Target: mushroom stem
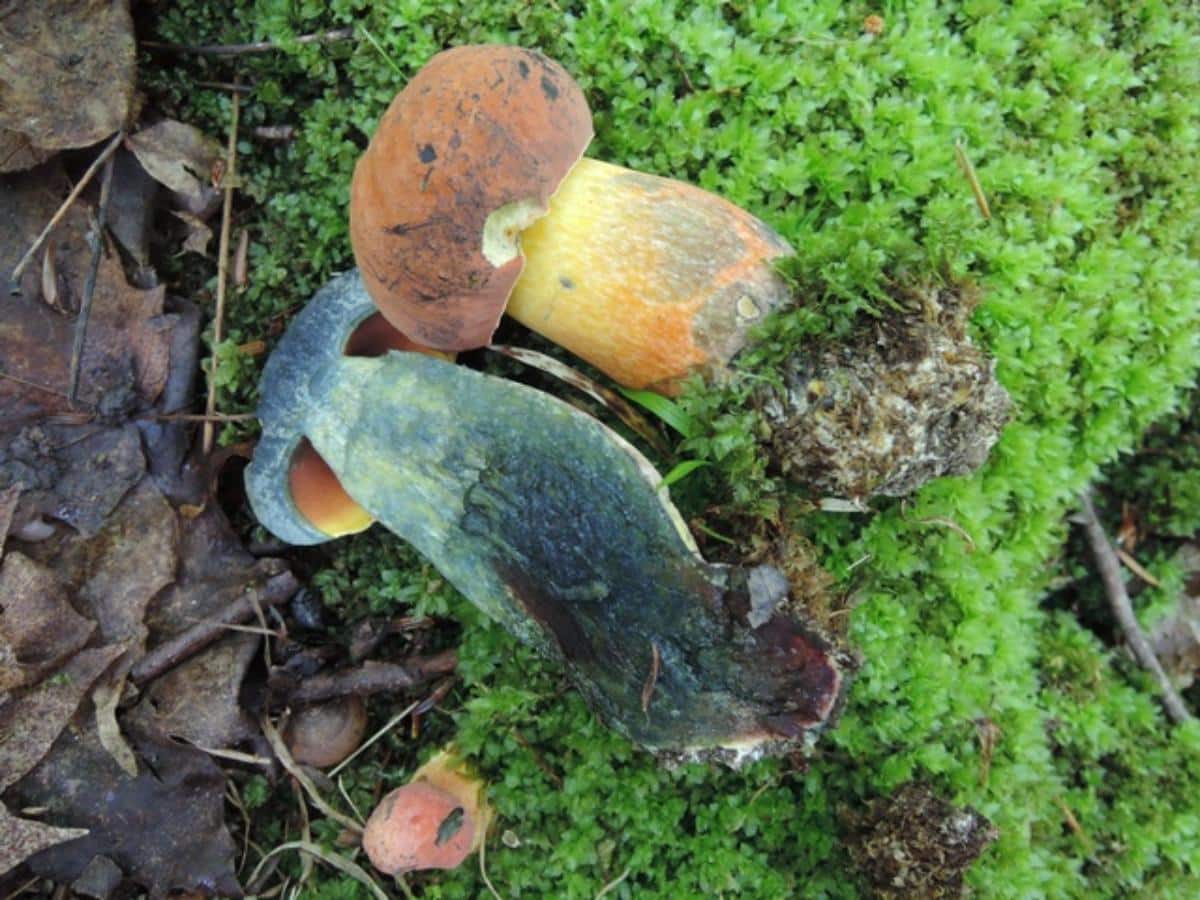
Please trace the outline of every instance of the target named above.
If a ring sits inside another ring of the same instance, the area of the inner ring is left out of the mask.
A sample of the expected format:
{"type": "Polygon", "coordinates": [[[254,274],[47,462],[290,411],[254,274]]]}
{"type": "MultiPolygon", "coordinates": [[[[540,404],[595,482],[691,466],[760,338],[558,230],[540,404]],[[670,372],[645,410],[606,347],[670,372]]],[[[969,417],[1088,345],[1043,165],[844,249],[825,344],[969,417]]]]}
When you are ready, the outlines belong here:
{"type": "Polygon", "coordinates": [[[661,477],[638,451],[598,421],[539,391],[416,353],[391,353],[372,359],[329,353],[372,305],[358,278],[351,274],[326,287],[294,323],[267,366],[262,392],[263,440],[247,474],[248,493],[263,524],[278,534],[306,535],[313,531],[300,506],[288,497],[287,462],[304,440],[329,464],[344,491],[387,528],[414,545],[464,595],[510,631],[564,665],[581,691],[610,725],[646,747],[674,754],[740,759],[768,745],[787,746],[810,736],[827,721],[841,692],[843,677],[832,649],[814,630],[786,613],[785,590],[763,598],[757,586],[776,582],[702,560],[678,512],[660,488],[661,477]]]}
{"type": "Polygon", "coordinates": [[[745,344],[748,330],[789,299],[789,287],[770,265],[773,259],[792,252],[786,242],[755,217],[718,196],[684,183],[585,158],[579,161],[551,198],[549,212],[520,235],[526,265],[511,294],[506,312],[523,324],[598,367],[623,385],[669,392],[689,373],[717,374],[745,344]]]}

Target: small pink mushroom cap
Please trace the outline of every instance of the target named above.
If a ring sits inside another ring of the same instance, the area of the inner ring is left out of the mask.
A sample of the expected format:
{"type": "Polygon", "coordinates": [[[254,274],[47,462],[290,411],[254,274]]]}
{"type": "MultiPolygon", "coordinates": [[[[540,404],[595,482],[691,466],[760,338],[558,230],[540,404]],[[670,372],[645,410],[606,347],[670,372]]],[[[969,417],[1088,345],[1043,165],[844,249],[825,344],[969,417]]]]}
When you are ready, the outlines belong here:
{"type": "Polygon", "coordinates": [[[455,868],[477,849],[485,836],[490,812],[484,794],[483,784],[464,770],[457,758],[441,752],[418,771],[411,782],[386,795],[368,819],[362,840],[363,848],[374,866],[386,874],[394,875],[417,870],[455,868]]]}

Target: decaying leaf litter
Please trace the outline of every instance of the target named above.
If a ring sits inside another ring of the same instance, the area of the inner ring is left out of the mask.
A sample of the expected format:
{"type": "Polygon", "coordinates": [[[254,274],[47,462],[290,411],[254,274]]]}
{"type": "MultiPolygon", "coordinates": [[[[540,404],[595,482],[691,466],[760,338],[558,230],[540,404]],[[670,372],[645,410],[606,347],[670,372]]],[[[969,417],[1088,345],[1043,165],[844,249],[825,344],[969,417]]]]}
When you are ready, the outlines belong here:
{"type": "MultiPolygon", "coordinates": [[[[220,466],[193,453],[192,412],[198,384],[201,311],[193,301],[169,295],[153,269],[156,256],[174,251],[152,239],[156,217],[171,214],[184,222],[183,249],[204,254],[219,196],[224,158],[219,144],[184,123],[162,120],[136,128],[134,44],[127,4],[54,4],[5,11],[0,114],[0,267],[6,287],[0,342],[0,844],[0,884],[6,894],[49,878],[89,897],[106,897],[128,879],[155,897],[181,891],[237,895],[238,848],[226,824],[229,779],[217,762],[233,757],[246,771],[279,772],[258,717],[285,710],[297,681],[263,657],[264,633],[286,638],[287,626],[273,610],[294,596],[299,584],[284,561],[249,554],[212,496],[220,466]],[[69,78],[45,69],[44,60],[78,56],[69,78]],[[106,47],[104,53],[77,53],[76,47],[106,47]],[[72,369],[77,369],[78,391],[71,397],[72,369]]],[[[438,664],[395,672],[375,660],[361,678],[326,655],[310,658],[304,671],[331,680],[325,694],[413,689],[453,669],[453,653],[438,664]]]]}
{"type": "MultiPolygon", "coordinates": [[[[29,707],[52,723],[39,739],[50,751],[13,747],[13,767],[26,777],[6,795],[41,817],[56,811],[92,827],[88,840],[42,856],[32,870],[81,885],[103,881],[104,858],[153,891],[186,886],[229,891],[233,849],[220,823],[218,787],[212,785],[202,815],[204,839],[191,867],[175,868],[159,855],[177,838],[165,829],[165,843],[131,841],[111,820],[152,798],[169,811],[178,783],[201,784],[222,778],[204,757],[161,740],[180,737],[208,750],[253,741],[258,731],[240,702],[240,688],[257,656],[261,634],[231,634],[159,680],[150,680],[140,699],[120,686],[141,656],[226,605],[203,606],[204,596],[261,594],[260,609],[278,603],[289,585],[282,565],[248,556],[204,493],[211,480],[202,462],[186,461],[186,430],[144,416],[176,414],[187,406],[195,373],[196,311],[145,283],[150,255],[114,223],[103,239],[85,356],[77,361],[82,372],[80,404],[66,403],[61,356],[74,341],[69,327],[50,327],[32,311],[20,319],[17,337],[4,330],[5,418],[11,401],[23,428],[5,447],[4,463],[35,486],[9,498],[12,540],[0,574],[13,580],[14,596],[24,596],[20,624],[9,628],[7,603],[4,634],[20,632],[20,640],[0,650],[0,658],[21,699],[44,700],[35,687],[60,680],[74,685],[73,691],[29,707]],[[95,795],[66,798],[60,811],[49,800],[60,780],[85,771],[96,773],[96,784],[108,785],[118,802],[98,804],[95,795]],[[48,619],[68,608],[72,626],[51,639],[38,637],[48,619]],[[146,323],[131,336],[103,337],[110,322],[146,323]],[[139,265],[126,276],[109,265],[120,253],[139,265]],[[80,477],[79,468],[99,459],[104,477],[80,477]],[[159,541],[120,543],[130,533],[157,533],[159,541]],[[52,611],[37,608],[49,596],[52,611]],[[206,685],[189,697],[190,685],[206,685]]],[[[167,158],[155,175],[175,193],[176,215],[189,224],[191,246],[203,250],[206,221],[177,196],[205,183],[195,156],[158,136],[178,129],[136,130],[124,145],[148,171],[167,158]]],[[[72,255],[72,246],[88,251],[90,220],[85,216],[73,238],[46,243],[33,294],[44,306],[70,314],[87,294],[86,260],[72,255]]],[[[70,834],[27,818],[12,825],[15,846],[36,846],[70,834]]],[[[30,136],[18,133],[16,160],[45,152],[30,136]]],[[[96,208],[95,191],[85,191],[79,209],[96,208]]],[[[130,165],[130,153],[120,151],[113,168],[130,165]]],[[[270,631],[279,624],[263,617],[258,630],[270,631]]],[[[68,209],[61,227],[69,229],[74,213],[68,209]]],[[[137,192],[115,192],[112,203],[137,192]]],[[[261,745],[245,756],[268,755],[261,745]]]]}

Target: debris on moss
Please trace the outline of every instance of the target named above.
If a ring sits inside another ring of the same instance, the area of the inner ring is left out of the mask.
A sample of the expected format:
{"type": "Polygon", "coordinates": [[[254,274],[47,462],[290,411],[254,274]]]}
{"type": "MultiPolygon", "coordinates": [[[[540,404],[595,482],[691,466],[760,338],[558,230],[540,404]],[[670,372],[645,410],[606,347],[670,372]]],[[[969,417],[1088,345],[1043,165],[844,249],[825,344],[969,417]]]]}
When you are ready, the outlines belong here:
{"type": "Polygon", "coordinates": [[[971,807],[957,807],[939,797],[929,785],[909,782],[884,798],[876,799],[864,813],[848,813],[845,838],[849,845],[851,854],[875,896],[887,900],[910,898],[931,900],[964,896],[964,873],[1000,834],[990,821],[971,807]]]}

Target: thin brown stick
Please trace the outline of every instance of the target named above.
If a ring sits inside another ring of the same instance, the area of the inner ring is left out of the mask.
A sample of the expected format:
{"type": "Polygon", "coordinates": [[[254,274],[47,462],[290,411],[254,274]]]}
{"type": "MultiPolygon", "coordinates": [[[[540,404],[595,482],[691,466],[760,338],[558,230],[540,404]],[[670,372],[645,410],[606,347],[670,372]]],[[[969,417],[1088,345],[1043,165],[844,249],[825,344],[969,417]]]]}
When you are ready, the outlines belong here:
{"type": "Polygon", "coordinates": [[[457,664],[457,651],[448,650],[426,657],[413,657],[402,663],[366,662],[355,668],[333,673],[308,677],[286,696],[289,705],[297,706],[349,695],[367,696],[374,693],[403,691],[426,683],[453,671],[457,664]]]}
{"type": "Polygon", "coordinates": [[[514,727],[511,732],[515,740],[526,750],[531,754],[536,765],[560,791],[564,786],[563,778],[548,764],[544,757],[528,740],[519,729],[514,727]]]}
{"type": "MultiPolygon", "coordinates": [[[[233,92],[232,96],[232,111],[224,173],[222,180],[225,182],[219,243],[216,306],[214,318],[212,353],[205,414],[211,417],[216,413],[216,391],[219,348],[223,335],[233,195],[236,172],[236,148],[240,103],[239,93],[233,92]]],[[[204,454],[211,452],[214,438],[214,426],[212,421],[206,421],[203,426],[202,439],[202,449],[204,454]]]]}
{"type": "Polygon", "coordinates": [[[1129,553],[1123,549],[1117,548],[1115,551],[1118,558],[1121,562],[1143,581],[1155,588],[1161,587],[1161,582],[1147,570],[1129,553]]]}
{"type": "Polygon", "coordinates": [[[644,715],[648,716],[648,711],[659,676],[661,664],[661,655],[658,645],[651,640],[651,664],[649,673],[642,690],[641,697],[641,704],[644,715]]]}
{"type": "MultiPolygon", "coordinates": [[[[256,605],[252,596],[243,595],[212,619],[197,624],[157,646],[138,661],[131,670],[130,679],[134,684],[141,686],[175,667],[227,633],[227,626],[248,621],[256,615],[256,605]]],[[[299,583],[289,571],[269,578],[262,588],[261,603],[271,606],[286,602],[299,589],[299,583]]]]}
{"type": "Polygon", "coordinates": [[[261,730],[282,765],[299,783],[314,805],[327,817],[337,822],[355,834],[361,834],[363,828],[351,818],[338,811],[324,799],[313,782],[294,760],[285,742],[274,725],[268,718],[264,717],[259,722],[261,730]]]}
{"type": "Polygon", "coordinates": [[[1099,521],[1089,495],[1085,493],[1081,499],[1081,517],[1111,609],[1137,662],[1154,676],[1157,682],[1168,717],[1177,725],[1189,720],[1191,715],[1160,663],[1135,616],[1123,579],[1120,564],[1115,552],[1099,521]]]}
{"type": "Polygon", "coordinates": [[[969,182],[977,206],[984,220],[990,220],[992,216],[989,205],[976,171],[961,142],[956,142],[954,146],[957,163],[969,182]]]}
{"type": "Polygon", "coordinates": [[[21,385],[56,396],[66,398],[66,394],[56,389],[41,385],[35,383],[6,372],[0,371],[0,379],[10,380],[21,385]]]}
{"type": "Polygon", "coordinates": [[[77,398],[82,355],[93,302],[100,263],[105,244],[105,231],[111,192],[114,159],[111,154],[105,161],[100,193],[92,237],[92,254],[84,285],[79,313],[76,318],[69,375],[68,402],[74,405],[77,398]]]}
{"type": "Polygon", "coordinates": [[[590,396],[607,407],[632,430],[648,442],[662,456],[669,456],[669,449],[660,435],[644,416],[619,394],[552,357],[528,348],[496,344],[489,345],[488,349],[546,373],[590,396]]]}
{"type": "Polygon", "coordinates": [[[213,81],[196,81],[195,85],[199,87],[246,95],[254,92],[254,85],[246,85],[238,83],[213,81]]]}
{"type": "Polygon", "coordinates": [[[105,147],[89,167],[12,271],[11,277],[13,281],[18,280],[26,267],[57,225],[102,166],[107,162],[125,137],[125,131],[119,131],[105,147]]]}
{"type": "MultiPolygon", "coordinates": [[[[196,45],[151,41],[141,41],[141,47],[175,53],[190,53],[215,56],[237,56],[270,52],[282,48],[279,43],[268,41],[230,45],[208,44],[196,45]]],[[[320,33],[309,34],[297,37],[294,42],[298,44],[325,43],[335,42],[354,38],[354,28],[343,28],[320,33]]]]}
{"type": "Polygon", "coordinates": [[[205,414],[175,413],[165,414],[158,413],[138,416],[138,420],[146,420],[170,422],[192,422],[225,423],[250,421],[258,417],[256,413],[227,414],[215,413],[211,415],[205,414]]]}

